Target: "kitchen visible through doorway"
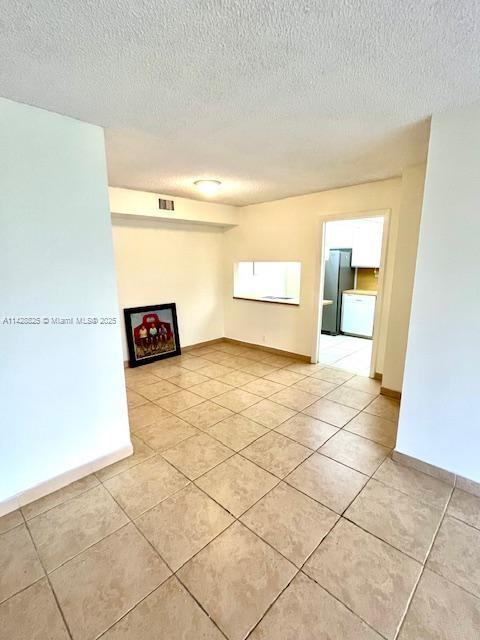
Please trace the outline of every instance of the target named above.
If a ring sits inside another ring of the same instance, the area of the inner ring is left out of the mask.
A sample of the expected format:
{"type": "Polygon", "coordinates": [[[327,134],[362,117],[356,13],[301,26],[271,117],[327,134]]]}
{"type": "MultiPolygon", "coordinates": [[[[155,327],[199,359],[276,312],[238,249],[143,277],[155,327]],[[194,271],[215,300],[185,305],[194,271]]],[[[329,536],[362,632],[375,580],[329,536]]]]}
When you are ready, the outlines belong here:
{"type": "Polygon", "coordinates": [[[379,294],[382,263],[382,255],[384,215],[360,218],[328,221],[324,224],[322,269],[323,295],[321,312],[321,331],[319,343],[318,361],[326,365],[360,375],[369,376],[373,374],[372,360],[380,315],[379,310],[380,298],[379,294]]]}

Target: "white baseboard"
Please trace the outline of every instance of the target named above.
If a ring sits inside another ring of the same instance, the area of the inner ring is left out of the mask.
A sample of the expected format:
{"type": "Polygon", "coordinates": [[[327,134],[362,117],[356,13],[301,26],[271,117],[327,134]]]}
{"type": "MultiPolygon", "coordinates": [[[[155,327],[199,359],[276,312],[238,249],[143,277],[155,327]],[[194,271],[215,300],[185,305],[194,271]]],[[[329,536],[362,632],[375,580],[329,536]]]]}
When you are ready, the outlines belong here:
{"type": "Polygon", "coordinates": [[[110,453],[56,476],[22,492],[0,502],[0,517],[9,513],[27,504],[66,486],[71,483],[105,467],[127,457],[133,453],[133,446],[130,444],[110,453]]]}

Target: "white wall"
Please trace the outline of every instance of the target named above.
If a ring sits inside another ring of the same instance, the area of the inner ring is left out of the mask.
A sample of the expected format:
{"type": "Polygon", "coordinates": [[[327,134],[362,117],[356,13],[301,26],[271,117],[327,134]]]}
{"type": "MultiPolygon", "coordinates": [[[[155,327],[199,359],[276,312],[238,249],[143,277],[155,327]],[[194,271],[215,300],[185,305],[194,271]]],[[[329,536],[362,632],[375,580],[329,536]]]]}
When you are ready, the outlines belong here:
{"type": "Polygon", "coordinates": [[[480,297],[479,292],[480,270],[479,256],[480,228],[480,105],[433,116],[425,188],[405,371],[397,450],[476,481],[480,481],[480,405],[479,400],[480,378],[480,297]]]}
{"type": "Polygon", "coordinates": [[[400,178],[359,185],[245,207],[240,210],[239,226],[225,231],[225,332],[228,337],[311,356],[315,326],[315,298],[317,285],[316,278],[320,246],[321,219],[330,214],[364,212],[391,209],[387,262],[384,276],[385,292],[381,321],[377,371],[382,372],[389,311],[401,187],[402,182],[400,178]],[[301,305],[296,307],[233,299],[233,263],[244,260],[285,260],[302,262],[301,305]]]}
{"type": "Polygon", "coordinates": [[[0,213],[1,221],[0,252],[0,316],[0,385],[2,396],[0,439],[0,515],[33,495],[36,486],[39,493],[45,493],[87,473],[89,469],[126,455],[131,451],[127,415],[107,188],[103,133],[100,128],[42,110],[0,99],[0,213]],[[85,316],[114,317],[118,324],[101,326],[4,324],[4,317],[48,317],[54,316],[79,317],[85,316]]]}
{"type": "Polygon", "coordinates": [[[387,389],[398,391],[402,390],[405,359],[416,261],[418,238],[422,207],[426,166],[422,164],[408,167],[402,173],[402,193],[399,216],[392,287],[392,293],[386,345],[382,386],[387,389]]]}
{"type": "MultiPolygon", "coordinates": [[[[120,310],[129,307],[176,302],[181,346],[186,346],[218,338],[224,336],[223,289],[223,228],[198,224],[193,225],[159,221],[121,220],[113,216],[113,230],[120,310]]],[[[124,360],[129,359],[125,337],[123,337],[124,360]]]]}

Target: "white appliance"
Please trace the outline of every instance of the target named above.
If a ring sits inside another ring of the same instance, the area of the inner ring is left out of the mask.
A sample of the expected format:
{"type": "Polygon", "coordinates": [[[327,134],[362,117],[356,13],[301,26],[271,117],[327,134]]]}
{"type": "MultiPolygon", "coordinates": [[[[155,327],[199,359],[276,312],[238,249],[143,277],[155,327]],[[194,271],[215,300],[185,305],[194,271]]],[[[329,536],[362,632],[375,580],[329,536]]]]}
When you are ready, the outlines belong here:
{"type": "Polygon", "coordinates": [[[376,295],[366,295],[350,293],[343,293],[342,300],[341,332],[357,336],[372,338],[373,334],[373,329],[376,299],[376,295]]]}

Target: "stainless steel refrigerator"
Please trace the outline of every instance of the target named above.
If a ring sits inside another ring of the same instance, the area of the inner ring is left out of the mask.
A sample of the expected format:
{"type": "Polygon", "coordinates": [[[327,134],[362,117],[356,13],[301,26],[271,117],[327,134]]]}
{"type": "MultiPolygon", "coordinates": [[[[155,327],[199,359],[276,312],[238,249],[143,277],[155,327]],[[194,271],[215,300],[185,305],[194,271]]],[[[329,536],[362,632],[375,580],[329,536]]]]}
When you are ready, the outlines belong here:
{"type": "Polygon", "coordinates": [[[333,335],[338,335],[340,332],[341,316],[342,294],[344,290],[354,289],[354,278],[355,270],[351,266],[352,249],[330,249],[329,258],[325,263],[324,294],[324,300],[331,300],[332,304],[323,306],[322,319],[322,333],[333,335]]]}

